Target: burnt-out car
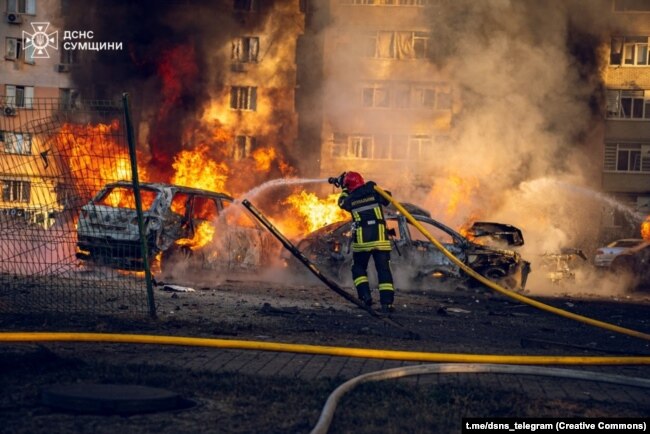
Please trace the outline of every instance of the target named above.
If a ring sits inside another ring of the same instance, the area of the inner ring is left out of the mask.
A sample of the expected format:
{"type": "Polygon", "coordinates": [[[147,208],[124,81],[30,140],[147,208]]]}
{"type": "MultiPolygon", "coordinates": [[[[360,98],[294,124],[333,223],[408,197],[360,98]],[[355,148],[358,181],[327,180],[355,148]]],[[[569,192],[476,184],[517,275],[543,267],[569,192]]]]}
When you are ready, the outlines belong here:
{"type": "MultiPolygon", "coordinates": [[[[427,211],[410,204],[403,204],[418,222],[434,237],[439,241],[455,256],[477,272],[512,289],[523,289],[530,271],[530,263],[522,259],[518,252],[503,247],[523,245],[524,241],[520,230],[510,225],[490,222],[477,222],[467,231],[467,238],[440,222],[433,219],[427,211]]],[[[439,282],[452,279],[463,282],[468,280],[467,276],[438,249],[415,227],[401,214],[388,206],[385,216],[388,229],[393,235],[393,250],[391,254],[391,266],[396,274],[407,278],[408,284],[434,286],[439,282]]],[[[342,283],[347,284],[351,282],[350,268],[352,257],[350,246],[351,228],[351,221],[344,221],[331,224],[313,232],[297,243],[297,247],[324,272],[329,274],[342,283]]]]}
{"type": "MultiPolygon", "coordinates": [[[[140,188],[149,259],[161,258],[163,266],[182,259],[186,260],[191,256],[192,264],[205,268],[214,268],[224,264],[228,266],[239,265],[244,267],[265,265],[273,238],[248,217],[238,211],[232,212],[234,199],[226,194],[181,186],[159,183],[141,183],[140,188]]],[[[134,192],[131,182],[122,182],[108,184],[87,204],[81,208],[77,228],[77,259],[121,269],[139,270],[143,268],[134,192]]]]}

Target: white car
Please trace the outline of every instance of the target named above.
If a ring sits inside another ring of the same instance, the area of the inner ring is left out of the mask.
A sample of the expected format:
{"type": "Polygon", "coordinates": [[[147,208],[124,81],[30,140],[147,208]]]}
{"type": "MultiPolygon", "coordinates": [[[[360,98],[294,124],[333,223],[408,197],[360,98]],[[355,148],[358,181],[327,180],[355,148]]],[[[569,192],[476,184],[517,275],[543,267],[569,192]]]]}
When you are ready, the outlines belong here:
{"type": "Polygon", "coordinates": [[[610,268],[616,259],[633,255],[638,251],[645,248],[646,246],[650,246],[650,242],[642,239],[621,239],[612,242],[605,247],[602,247],[597,250],[594,259],[594,265],[598,267],[610,268]]]}

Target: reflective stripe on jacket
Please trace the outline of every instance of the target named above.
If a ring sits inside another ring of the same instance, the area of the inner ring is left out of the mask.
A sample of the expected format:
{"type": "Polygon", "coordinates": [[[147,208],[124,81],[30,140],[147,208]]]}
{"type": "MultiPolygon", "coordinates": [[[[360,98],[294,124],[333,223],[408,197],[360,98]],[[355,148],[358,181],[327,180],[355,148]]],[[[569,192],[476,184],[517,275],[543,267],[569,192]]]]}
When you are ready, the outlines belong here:
{"type": "Polygon", "coordinates": [[[350,212],[352,216],[354,229],[353,231],[352,250],[356,252],[375,250],[391,251],[391,244],[386,227],[386,223],[381,205],[387,205],[389,202],[374,190],[375,183],[371,181],[349,193],[344,189],[338,201],[339,206],[343,209],[350,212]]]}

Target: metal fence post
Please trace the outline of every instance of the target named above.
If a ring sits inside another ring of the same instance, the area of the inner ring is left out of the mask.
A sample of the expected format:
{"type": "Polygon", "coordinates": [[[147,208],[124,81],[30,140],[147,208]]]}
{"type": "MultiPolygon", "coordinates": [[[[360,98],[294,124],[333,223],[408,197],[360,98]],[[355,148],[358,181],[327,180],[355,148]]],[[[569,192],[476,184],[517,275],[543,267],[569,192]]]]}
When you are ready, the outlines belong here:
{"type": "Polygon", "coordinates": [[[153,285],[148,255],[148,249],[145,231],[139,182],[137,166],[136,146],[134,136],[132,121],[130,113],[129,100],[128,93],[123,93],[123,101],[126,131],[132,172],[132,180],[134,191],[139,233],[140,237],[143,265],[147,290],[147,298],[150,316],[156,319],[156,310],[153,289],[153,285]]]}

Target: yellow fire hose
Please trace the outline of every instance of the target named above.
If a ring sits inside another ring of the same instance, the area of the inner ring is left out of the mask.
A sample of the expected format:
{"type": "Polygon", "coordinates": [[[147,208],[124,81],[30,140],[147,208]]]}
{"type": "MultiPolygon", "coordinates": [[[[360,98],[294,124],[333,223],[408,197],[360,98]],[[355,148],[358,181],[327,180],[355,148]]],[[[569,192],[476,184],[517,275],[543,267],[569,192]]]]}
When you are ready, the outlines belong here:
{"type": "Polygon", "coordinates": [[[128,334],[60,332],[1,332],[0,342],[75,342],[143,344],[204,347],[211,348],[284,352],[345,357],[424,362],[520,364],[527,365],[650,365],[650,356],[543,356],[434,353],[423,352],[325,346],[271,342],[171,336],[128,334]]]}
{"type": "Polygon", "coordinates": [[[540,302],[504,288],[496,283],[481,275],[466,265],[450,252],[438,241],[398,202],[378,185],[373,188],[382,196],[393,204],[397,210],[446,256],[451,261],[467,274],[495,291],[511,298],[545,311],[587,324],[619,333],[646,340],[650,340],[650,334],[645,333],[622,327],[566,311],[540,302]]]}

